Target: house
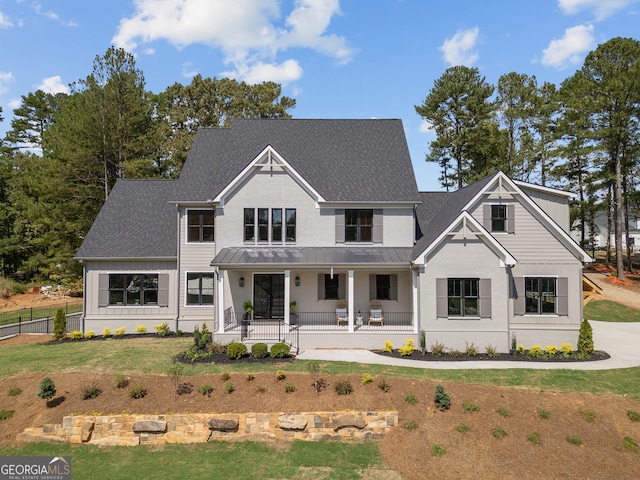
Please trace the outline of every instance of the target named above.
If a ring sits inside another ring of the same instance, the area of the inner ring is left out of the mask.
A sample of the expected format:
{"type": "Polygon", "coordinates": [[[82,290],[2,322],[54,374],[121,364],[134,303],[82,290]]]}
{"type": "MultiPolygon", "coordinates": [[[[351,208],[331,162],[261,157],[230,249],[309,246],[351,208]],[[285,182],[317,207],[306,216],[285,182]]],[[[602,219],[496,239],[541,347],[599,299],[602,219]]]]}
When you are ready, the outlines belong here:
{"type": "Polygon", "coordinates": [[[582,265],[592,260],[569,236],[569,193],[514,181],[499,172],[455,192],[418,192],[401,120],[235,119],[229,128],[200,129],[178,180],[119,180],[75,257],[84,264],[84,328],[96,331],[123,327],[132,334],[137,325],[151,326],[165,322],[174,330],[190,331],[205,322],[219,342],[285,340],[301,348],[324,347],[380,348],[387,339],[400,346],[409,336],[417,343],[425,331],[427,346],[437,343],[460,350],[472,343],[482,350],[487,344],[507,352],[513,339],[525,346],[576,343],[582,316],[582,265]]]}
{"type": "MultiPolygon", "coordinates": [[[[592,233],[589,224],[585,224],[585,234],[586,250],[595,249],[606,249],[607,245],[607,237],[609,237],[609,244],[611,248],[615,248],[615,227],[613,218],[609,219],[609,211],[600,210],[594,213],[592,233]]],[[[637,252],[640,245],[640,218],[637,213],[630,213],[628,223],[629,231],[628,236],[630,243],[633,252],[637,252]]],[[[578,218],[573,224],[570,232],[571,236],[577,243],[581,243],[581,222],[578,218]]],[[[623,219],[622,249],[626,251],[627,247],[627,239],[626,224],[623,219]]]]}

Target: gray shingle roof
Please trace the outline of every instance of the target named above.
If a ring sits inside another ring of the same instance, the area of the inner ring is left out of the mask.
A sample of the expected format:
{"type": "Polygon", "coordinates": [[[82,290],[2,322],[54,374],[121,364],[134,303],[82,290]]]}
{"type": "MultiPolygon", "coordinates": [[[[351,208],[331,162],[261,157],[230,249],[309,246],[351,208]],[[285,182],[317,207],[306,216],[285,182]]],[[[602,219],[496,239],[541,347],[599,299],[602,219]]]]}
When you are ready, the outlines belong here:
{"type": "Polygon", "coordinates": [[[102,208],[76,255],[76,259],[125,258],[177,258],[177,225],[176,208],[168,202],[175,196],[177,180],[119,180],[116,184],[102,208]]]}
{"type": "Polygon", "coordinates": [[[182,188],[178,201],[205,201],[213,198],[228,184],[262,151],[270,144],[326,201],[382,201],[417,202],[418,192],[401,120],[333,120],[297,119],[234,119],[230,128],[207,128],[199,130],[180,177],[182,188]]]}

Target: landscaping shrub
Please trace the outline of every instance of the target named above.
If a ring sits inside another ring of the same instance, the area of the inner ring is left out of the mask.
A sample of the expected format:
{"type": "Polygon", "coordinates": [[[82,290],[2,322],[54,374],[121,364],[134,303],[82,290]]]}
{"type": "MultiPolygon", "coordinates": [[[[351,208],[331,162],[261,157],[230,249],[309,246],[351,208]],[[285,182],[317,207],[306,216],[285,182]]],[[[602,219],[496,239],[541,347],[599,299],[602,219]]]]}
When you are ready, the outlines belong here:
{"type": "Polygon", "coordinates": [[[83,399],[85,400],[97,398],[102,392],[102,391],[94,382],[93,384],[83,389],[83,399]]]}
{"type": "Polygon", "coordinates": [[[499,355],[497,351],[496,347],[490,344],[485,347],[485,352],[488,358],[495,358],[499,355]]]}
{"type": "Polygon", "coordinates": [[[592,328],[590,324],[586,318],[582,322],[580,326],[578,341],[577,345],[577,349],[580,354],[584,356],[591,356],[594,352],[594,346],[592,328]]]}
{"type": "Polygon", "coordinates": [[[251,381],[255,379],[255,375],[252,373],[247,373],[246,375],[246,379],[247,381],[251,381]]]}
{"type": "Polygon", "coordinates": [[[265,343],[256,343],[251,346],[251,352],[253,357],[256,358],[263,358],[267,357],[268,353],[268,345],[265,343]]]}
{"type": "Polygon", "coordinates": [[[114,331],[114,335],[118,337],[120,337],[124,336],[126,330],[124,326],[119,328],[118,328],[114,331]]]}
{"type": "Polygon", "coordinates": [[[595,422],[595,421],[597,417],[596,413],[591,410],[585,409],[584,409],[580,411],[580,413],[583,419],[587,422],[591,423],[595,422]]]}
{"type": "Polygon", "coordinates": [[[66,334],[66,316],[63,309],[61,308],[56,311],[54,319],[53,334],[53,338],[56,340],[60,340],[64,338],[66,334]]]}
{"type": "Polygon", "coordinates": [[[517,347],[517,351],[519,354],[523,354],[525,353],[525,349],[524,345],[520,344],[517,347]]]}
{"type": "Polygon", "coordinates": [[[210,397],[213,390],[213,389],[212,385],[208,384],[203,384],[205,385],[201,385],[199,389],[199,393],[204,396],[205,395],[208,397],[210,397]]]}
{"type": "Polygon", "coordinates": [[[506,417],[510,416],[509,412],[503,407],[499,407],[496,411],[501,416],[506,418],[506,417]]]}
{"type": "Polygon", "coordinates": [[[8,389],[8,396],[12,396],[11,397],[19,395],[22,393],[22,389],[18,387],[13,387],[8,389]]]}
{"type": "Polygon", "coordinates": [[[431,448],[431,455],[434,456],[440,457],[446,454],[446,448],[444,445],[440,444],[434,444],[431,448]]]}
{"type": "Polygon", "coordinates": [[[89,330],[84,333],[84,338],[89,339],[93,338],[95,336],[95,332],[93,330],[89,330]]]}
{"type": "Polygon", "coordinates": [[[386,340],[383,348],[382,351],[386,353],[391,353],[393,350],[393,345],[391,341],[390,340],[386,340]]]}
{"type": "Polygon", "coordinates": [[[233,342],[227,346],[226,352],[229,359],[239,359],[246,355],[248,351],[246,346],[243,343],[233,342]]]}
{"type": "Polygon", "coordinates": [[[167,336],[170,334],[170,330],[168,325],[165,321],[164,323],[157,325],[153,326],[156,331],[157,335],[162,336],[167,336]]]}
{"type": "Polygon", "coordinates": [[[261,385],[257,387],[256,391],[259,393],[265,393],[266,391],[266,387],[265,387],[261,385]]]}
{"type": "Polygon", "coordinates": [[[423,354],[426,353],[426,334],[424,330],[421,330],[420,333],[420,345],[421,351],[423,354]]]}
{"type": "Polygon", "coordinates": [[[411,431],[414,430],[418,428],[418,424],[413,420],[409,420],[411,421],[408,421],[403,424],[403,428],[404,428],[411,431]]]}
{"type": "Polygon", "coordinates": [[[138,386],[133,388],[130,392],[130,397],[133,399],[140,399],[144,398],[147,394],[147,389],[141,386],[138,386]]]}
{"type": "Polygon", "coordinates": [[[169,378],[177,393],[178,386],[180,385],[183,374],[184,366],[182,365],[171,365],[167,371],[167,375],[169,378]]]}
{"type": "Polygon", "coordinates": [[[284,358],[289,356],[290,352],[290,345],[283,343],[275,343],[271,348],[270,354],[272,358],[284,358]]]}
{"type": "Polygon", "coordinates": [[[640,413],[633,411],[630,410],[626,412],[626,413],[629,419],[633,422],[640,422],[640,413]]]}
{"type": "Polygon", "coordinates": [[[180,383],[176,389],[176,393],[178,396],[185,395],[192,393],[193,389],[193,384],[186,382],[182,382],[184,383],[180,383]]]}
{"type": "Polygon", "coordinates": [[[340,395],[348,395],[352,393],[353,389],[352,385],[351,385],[350,381],[348,381],[347,379],[336,382],[335,387],[336,392],[340,395]]]}
{"type": "Polygon", "coordinates": [[[549,356],[555,356],[558,352],[558,347],[554,345],[547,345],[549,346],[545,346],[545,353],[549,356]]]}
{"type": "Polygon", "coordinates": [[[374,377],[369,374],[364,374],[361,380],[361,384],[366,385],[373,382],[375,379],[374,377]]]}
{"type": "Polygon", "coordinates": [[[541,346],[539,345],[533,345],[529,350],[529,355],[536,357],[542,356],[544,353],[541,346]]]}
{"type": "Polygon", "coordinates": [[[107,327],[104,328],[102,336],[105,337],[107,337],[111,335],[111,330],[107,327]]]}
{"type": "Polygon", "coordinates": [[[382,379],[380,379],[377,386],[383,391],[386,393],[388,393],[391,389],[391,385],[388,383],[386,381],[383,377],[382,379]]]}
{"type": "Polygon", "coordinates": [[[311,362],[307,364],[307,368],[313,379],[312,385],[317,395],[324,387],[326,389],[327,383],[324,379],[320,377],[320,362],[311,362]]]}
{"type": "Polygon", "coordinates": [[[435,342],[437,343],[431,345],[431,351],[433,355],[437,356],[441,356],[445,353],[446,349],[445,345],[439,342],[435,342]]]}
{"type": "Polygon", "coordinates": [[[294,384],[290,382],[286,382],[284,385],[285,391],[287,393],[291,393],[295,392],[296,389],[294,384]]]}
{"type": "Polygon", "coordinates": [[[548,410],[539,410],[538,413],[538,417],[542,419],[546,419],[550,418],[551,414],[548,410]]]}
{"type": "Polygon", "coordinates": [[[223,380],[221,381],[228,381],[230,378],[230,374],[227,372],[223,372],[220,374],[220,378],[223,380]]]}
{"type": "Polygon", "coordinates": [[[83,338],[83,336],[82,332],[78,330],[75,330],[70,333],[70,338],[73,340],[79,340],[83,338]]]}
{"type": "Polygon", "coordinates": [[[436,387],[434,397],[434,401],[436,405],[440,411],[444,411],[450,408],[451,401],[449,395],[444,391],[444,387],[439,383],[436,387]]]}
{"type": "Polygon", "coordinates": [[[406,403],[410,404],[411,405],[417,405],[419,402],[418,398],[412,393],[407,393],[409,394],[406,394],[404,399],[406,403]]]}
{"type": "Polygon", "coordinates": [[[473,342],[470,344],[466,343],[465,351],[465,355],[474,357],[477,356],[478,352],[477,346],[476,348],[473,342]]]}
{"type": "Polygon", "coordinates": [[[225,391],[229,394],[230,394],[236,389],[231,381],[227,381],[225,384],[225,391]]]}
{"type": "Polygon", "coordinates": [[[40,383],[38,396],[42,399],[47,400],[51,399],[56,393],[56,389],[55,385],[53,381],[50,377],[45,377],[40,383]]]}
{"type": "Polygon", "coordinates": [[[582,445],[582,441],[580,437],[571,436],[567,436],[566,439],[567,442],[573,445],[578,446],[582,445]]]}
{"type": "Polygon", "coordinates": [[[471,427],[467,424],[463,423],[461,423],[456,426],[456,430],[463,435],[469,431],[470,431],[471,427]]]}
{"type": "Polygon", "coordinates": [[[2,409],[1,411],[0,409],[0,420],[7,420],[11,418],[15,412],[14,410],[6,410],[2,409]]]}
{"type": "Polygon", "coordinates": [[[573,347],[571,344],[567,343],[562,343],[560,348],[562,356],[565,357],[569,357],[573,351],[573,347]]]}
{"type": "Polygon", "coordinates": [[[138,325],[136,328],[136,332],[139,334],[146,334],[147,332],[147,327],[144,325],[138,325]]]}
{"type": "Polygon", "coordinates": [[[624,438],[624,442],[623,444],[624,448],[628,449],[632,451],[637,452],[639,451],[639,447],[637,442],[631,437],[625,436],[624,438]]]}
{"type": "Polygon", "coordinates": [[[118,389],[125,388],[129,385],[130,379],[123,374],[116,374],[115,377],[116,386],[118,389]]]}
{"type": "Polygon", "coordinates": [[[462,354],[462,352],[456,349],[450,348],[448,351],[448,355],[455,358],[460,357],[462,354]]]}
{"type": "Polygon", "coordinates": [[[284,380],[286,377],[286,375],[284,371],[282,370],[278,370],[276,373],[276,379],[279,381],[284,380]]]}
{"type": "Polygon", "coordinates": [[[527,436],[527,440],[533,444],[536,445],[541,445],[542,441],[539,432],[533,432],[527,436]]]}
{"type": "Polygon", "coordinates": [[[403,356],[408,356],[412,355],[415,350],[415,346],[414,341],[412,338],[407,338],[404,344],[403,345],[399,350],[400,355],[403,356]]]}
{"type": "Polygon", "coordinates": [[[464,412],[468,413],[472,413],[480,410],[480,407],[474,403],[463,403],[462,407],[464,412]]]}
{"type": "Polygon", "coordinates": [[[492,432],[492,434],[495,438],[500,439],[501,439],[507,436],[508,435],[506,431],[501,427],[496,427],[492,432]]]}

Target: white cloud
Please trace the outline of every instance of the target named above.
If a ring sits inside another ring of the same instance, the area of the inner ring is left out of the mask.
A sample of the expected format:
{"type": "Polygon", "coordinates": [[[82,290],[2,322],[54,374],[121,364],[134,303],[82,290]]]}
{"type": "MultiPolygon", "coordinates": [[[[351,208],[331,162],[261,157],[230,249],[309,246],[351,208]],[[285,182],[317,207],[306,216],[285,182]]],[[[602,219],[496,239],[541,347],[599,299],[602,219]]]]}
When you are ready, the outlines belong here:
{"type": "Polygon", "coordinates": [[[60,75],[53,76],[43,79],[40,85],[36,88],[46,93],[52,94],[54,95],[58,93],[69,93],[69,87],[65,84],[63,84],[60,75]]]}
{"type": "Polygon", "coordinates": [[[8,90],[6,84],[10,83],[14,81],[14,77],[12,73],[10,72],[0,72],[0,94],[5,94],[8,90]]]}
{"type": "Polygon", "coordinates": [[[35,12],[39,15],[40,15],[44,16],[53,20],[59,20],[59,17],[55,12],[51,11],[43,11],[42,9],[42,5],[39,3],[34,3],[32,6],[35,12]]]}
{"type": "Polygon", "coordinates": [[[478,60],[478,54],[475,48],[478,40],[479,32],[479,28],[475,27],[470,29],[457,32],[453,37],[445,40],[443,44],[439,48],[443,53],[444,60],[452,66],[461,65],[470,66],[478,60]]]}
{"type": "Polygon", "coordinates": [[[297,80],[301,77],[303,71],[297,61],[290,59],[280,64],[256,62],[245,68],[234,71],[226,72],[222,74],[231,78],[240,78],[251,84],[266,81],[271,81],[284,84],[297,80]]]}
{"type": "Polygon", "coordinates": [[[191,78],[198,74],[199,73],[197,69],[191,62],[187,62],[182,64],[182,76],[185,78],[191,78]]]}
{"type": "Polygon", "coordinates": [[[22,99],[20,98],[16,98],[18,99],[13,99],[8,102],[8,105],[11,110],[14,110],[22,105],[22,99]]]}
{"type": "Polygon", "coordinates": [[[583,10],[592,10],[595,16],[596,20],[601,20],[632,4],[638,2],[638,0],[558,0],[558,4],[563,13],[571,15],[575,14],[583,10]]]}
{"type": "Polygon", "coordinates": [[[11,22],[1,11],[0,14],[0,28],[8,28],[13,27],[13,22],[11,22]]]}
{"type": "Polygon", "coordinates": [[[233,65],[233,72],[247,76],[242,80],[266,80],[275,77],[294,80],[303,72],[296,60],[277,60],[278,54],[290,48],[308,48],[335,59],[339,64],[347,63],[352,59],[353,51],[344,37],[326,33],[333,16],[339,14],[339,0],[295,0],[293,10],[282,20],[279,0],[134,0],[136,10],[133,16],[121,20],[117,32],[112,41],[115,46],[133,51],[142,44],[165,40],[179,48],[194,44],[202,44],[223,50],[225,64],[233,65]],[[263,79],[260,74],[267,75],[263,79]]]}
{"type": "Polygon", "coordinates": [[[580,62],[584,58],[584,53],[590,51],[595,45],[593,33],[593,25],[579,25],[566,29],[563,37],[559,39],[555,39],[550,42],[548,47],[543,51],[543,55],[541,63],[546,66],[561,68],[580,62]]]}
{"type": "Polygon", "coordinates": [[[430,133],[435,131],[431,122],[425,119],[423,119],[420,124],[419,129],[420,133],[430,133]]]}

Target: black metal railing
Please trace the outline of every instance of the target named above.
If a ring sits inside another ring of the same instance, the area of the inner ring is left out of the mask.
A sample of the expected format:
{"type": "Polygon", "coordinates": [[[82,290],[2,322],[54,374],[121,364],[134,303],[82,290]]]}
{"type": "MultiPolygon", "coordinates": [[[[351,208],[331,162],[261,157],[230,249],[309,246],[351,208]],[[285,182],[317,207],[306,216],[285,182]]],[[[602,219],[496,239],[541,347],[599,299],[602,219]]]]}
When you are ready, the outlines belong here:
{"type": "Polygon", "coordinates": [[[282,319],[242,319],[240,322],[241,335],[242,341],[255,342],[281,342],[289,344],[293,349],[297,351],[299,346],[299,330],[286,325],[282,319]]]}
{"type": "Polygon", "coordinates": [[[0,326],[42,319],[50,318],[54,317],[58,309],[62,308],[66,315],[82,312],[83,306],[81,303],[77,303],[69,304],[67,301],[59,304],[46,307],[36,307],[26,308],[9,312],[0,313],[0,326]]]}
{"type": "MultiPolygon", "coordinates": [[[[0,338],[21,334],[48,334],[53,333],[53,329],[54,317],[48,317],[31,320],[23,320],[20,317],[17,322],[0,326],[0,338]]],[[[66,315],[66,329],[67,333],[74,331],[82,331],[82,312],[66,315]]]]}
{"type": "MultiPolygon", "coordinates": [[[[413,328],[413,314],[409,312],[385,312],[380,320],[370,319],[368,312],[359,312],[354,315],[354,329],[372,330],[375,327],[383,327],[387,330],[409,330],[413,328]]],[[[292,318],[291,324],[296,326],[301,330],[329,331],[333,330],[340,331],[348,330],[348,319],[338,319],[335,313],[331,312],[298,312],[294,321],[292,318]]]]}

